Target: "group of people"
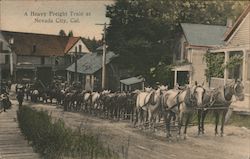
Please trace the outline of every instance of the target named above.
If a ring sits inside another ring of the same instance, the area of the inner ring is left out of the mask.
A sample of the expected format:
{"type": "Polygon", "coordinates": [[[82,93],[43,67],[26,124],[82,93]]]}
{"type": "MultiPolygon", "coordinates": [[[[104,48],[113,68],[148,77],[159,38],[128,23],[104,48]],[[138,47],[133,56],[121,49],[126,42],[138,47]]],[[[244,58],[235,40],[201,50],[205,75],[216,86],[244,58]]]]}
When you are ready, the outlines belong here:
{"type": "Polygon", "coordinates": [[[7,81],[9,82],[1,82],[0,102],[0,109],[3,109],[4,112],[11,107],[11,102],[9,98],[9,91],[11,86],[11,82],[7,81]]]}

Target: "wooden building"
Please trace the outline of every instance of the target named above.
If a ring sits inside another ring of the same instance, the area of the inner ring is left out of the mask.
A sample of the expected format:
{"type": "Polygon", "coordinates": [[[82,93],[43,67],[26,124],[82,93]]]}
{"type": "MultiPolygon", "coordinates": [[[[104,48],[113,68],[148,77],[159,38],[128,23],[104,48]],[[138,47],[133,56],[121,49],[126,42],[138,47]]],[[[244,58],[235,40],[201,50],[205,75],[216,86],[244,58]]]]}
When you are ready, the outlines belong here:
{"type": "Polygon", "coordinates": [[[179,84],[179,85],[190,84],[194,84],[195,81],[201,82],[206,82],[205,71],[206,67],[206,63],[204,59],[204,55],[206,54],[209,49],[218,47],[223,44],[223,36],[226,30],[227,26],[207,25],[200,24],[180,23],[183,33],[179,37],[178,41],[175,47],[175,52],[173,62],[175,66],[172,70],[174,73],[174,85],[179,84]]]}
{"type": "MultiPolygon", "coordinates": [[[[76,81],[80,82],[83,88],[83,89],[93,91],[100,91],[102,86],[101,87],[102,77],[102,59],[103,55],[102,50],[97,50],[97,52],[92,53],[84,55],[79,59],[77,61],[77,68],[75,64],[76,63],[74,63],[67,68],[67,80],[71,83],[75,81],[76,81]],[[77,77],[77,80],[74,79],[74,77],[77,77]]],[[[109,51],[106,54],[106,73],[105,88],[110,90],[115,91],[119,90],[119,71],[117,66],[114,61],[117,56],[113,52],[109,51]]]]}
{"type": "Polygon", "coordinates": [[[231,57],[238,55],[242,57],[242,63],[236,67],[230,69],[226,68],[224,71],[224,78],[212,77],[211,84],[212,87],[216,87],[220,85],[224,85],[229,82],[235,79],[235,78],[239,79],[243,79],[242,80],[244,87],[245,100],[242,102],[235,103],[238,108],[247,109],[250,113],[250,4],[239,17],[231,28],[229,28],[227,32],[224,35],[224,45],[219,46],[218,48],[212,49],[209,50],[210,53],[218,54],[222,54],[224,57],[224,64],[227,64],[231,57]]]}
{"type": "Polygon", "coordinates": [[[54,76],[62,76],[66,79],[66,69],[70,64],[74,62],[74,53],[77,52],[81,56],[86,53],[90,52],[80,37],[73,37],[54,35],[43,34],[31,33],[15,32],[7,31],[2,31],[3,36],[8,42],[11,38],[13,42],[11,49],[13,53],[14,77],[15,80],[19,80],[22,78],[27,78],[32,79],[37,78],[46,83],[50,83],[54,76]]]}
{"type": "Polygon", "coordinates": [[[0,33],[0,80],[7,80],[11,79],[11,75],[13,74],[13,54],[12,54],[10,46],[3,36],[1,30],[0,33]]]}
{"type": "Polygon", "coordinates": [[[125,91],[125,92],[129,91],[130,92],[138,89],[139,90],[144,90],[144,85],[145,79],[143,78],[133,77],[129,77],[131,78],[128,78],[120,80],[120,91],[125,91]]]}

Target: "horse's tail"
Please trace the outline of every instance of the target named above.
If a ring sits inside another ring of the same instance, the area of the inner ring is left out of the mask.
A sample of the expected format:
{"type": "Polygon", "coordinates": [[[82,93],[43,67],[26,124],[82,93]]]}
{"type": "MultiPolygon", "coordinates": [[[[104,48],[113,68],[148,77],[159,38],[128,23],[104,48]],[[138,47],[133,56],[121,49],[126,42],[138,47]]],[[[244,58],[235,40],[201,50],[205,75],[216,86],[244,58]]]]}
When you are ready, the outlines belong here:
{"type": "Polygon", "coordinates": [[[233,110],[232,106],[231,108],[230,106],[226,114],[225,118],[225,122],[224,123],[226,124],[230,118],[232,114],[233,110]]]}
{"type": "MultiPolygon", "coordinates": [[[[156,103],[155,98],[154,100],[155,96],[155,91],[153,91],[150,95],[148,103],[152,105],[155,105],[156,103]]],[[[147,104],[146,102],[145,104],[147,104]]]]}

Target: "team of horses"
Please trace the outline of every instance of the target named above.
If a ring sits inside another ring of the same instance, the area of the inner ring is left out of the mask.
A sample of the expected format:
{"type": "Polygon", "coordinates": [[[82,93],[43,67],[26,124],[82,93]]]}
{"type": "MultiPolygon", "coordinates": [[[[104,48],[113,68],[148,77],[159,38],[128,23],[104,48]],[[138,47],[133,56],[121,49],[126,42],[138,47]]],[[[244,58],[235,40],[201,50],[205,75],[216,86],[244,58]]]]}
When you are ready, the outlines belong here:
{"type": "Polygon", "coordinates": [[[166,86],[159,86],[155,89],[151,88],[145,88],[145,90],[136,90],[132,92],[111,92],[107,90],[100,92],[94,92],[66,87],[64,88],[57,86],[50,87],[41,93],[39,90],[26,88],[24,92],[29,99],[29,95],[34,103],[42,99],[46,103],[48,99],[52,102],[55,98],[58,104],[62,105],[65,111],[80,111],[87,112],[94,115],[114,119],[130,119],[135,127],[147,128],[154,129],[157,122],[159,122],[163,119],[166,127],[167,137],[171,137],[171,127],[177,123],[178,130],[178,134],[181,135],[183,125],[184,127],[184,138],[186,138],[188,125],[196,111],[198,115],[198,134],[202,134],[205,132],[204,125],[205,117],[210,110],[215,114],[215,135],[219,134],[217,129],[220,117],[221,119],[221,130],[220,135],[223,136],[224,130],[224,124],[229,112],[229,107],[234,99],[240,100],[244,100],[242,81],[236,80],[223,86],[213,89],[206,88],[201,84],[188,85],[181,89],[170,89],[166,86]]]}

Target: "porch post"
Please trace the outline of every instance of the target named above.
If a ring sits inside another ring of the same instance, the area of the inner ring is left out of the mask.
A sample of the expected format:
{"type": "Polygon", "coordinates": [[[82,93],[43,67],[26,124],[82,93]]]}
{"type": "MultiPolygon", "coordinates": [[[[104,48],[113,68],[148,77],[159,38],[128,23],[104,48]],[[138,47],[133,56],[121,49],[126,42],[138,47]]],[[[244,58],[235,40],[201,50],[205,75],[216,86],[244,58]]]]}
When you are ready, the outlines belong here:
{"type": "Polygon", "coordinates": [[[120,91],[123,91],[123,85],[124,84],[120,83],[120,91]]]}
{"type": "Polygon", "coordinates": [[[142,89],[144,92],[144,87],[145,87],[144,83],[144,79],[142,82],[142,89]]]}
{"type": "Polygon", "coordinates": [[[94,90],[94,75],[91,75],[91,86],[93,92],[94,90]]]}
{"type": "Polygon", "coordinates": [[[70,82],[70,73],[71,72],[67,71],[67,81],[70,82]]]}
{"type": "Polygon", "coordinates": [[[11,51],[10,56],[10,75],[12,79],[13,73],[13,53],[11,51]]]}
{"type": "Polygon", "coordinates": [[[243,51],[243,59],[242,63],[243,61],[242,68],[243,66],[242,71],[242,81],[244,86],[247,79],[247,53],[245,49],[243,51]]]}
{"type": "Polygon", "coordinates": [[[189,71],[189,83],[191,86],[192,82],[192,71],[189,71]]]}
{"type": "Polygon", "coordinates": [[[174,70],[174,87],[177,83],[177,70],[174,70]]]}
{"type": "MultiPolygon", "coordinates": [[[[228,70],[226,67],[224,70],[224,86],[227,82],[228,76],[228,70]]],[[[229,52],[227,51],[224,52],[225,54],[224,64],[226,65],[229,60],[229,52]]]]}
{"type": "Polygon", "coordinates": [[[129,91],[131,91],[131,85],[129,85],[129,91]]]}

